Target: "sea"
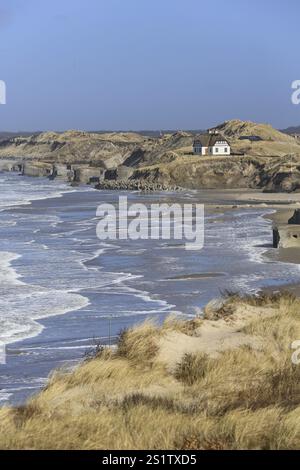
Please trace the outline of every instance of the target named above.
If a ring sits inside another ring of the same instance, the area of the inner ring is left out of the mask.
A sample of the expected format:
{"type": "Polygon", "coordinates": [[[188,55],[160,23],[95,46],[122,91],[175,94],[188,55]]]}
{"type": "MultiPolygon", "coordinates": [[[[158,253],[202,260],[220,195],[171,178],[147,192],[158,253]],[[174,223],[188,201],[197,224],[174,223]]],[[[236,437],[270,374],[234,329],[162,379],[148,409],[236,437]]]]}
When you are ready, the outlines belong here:
{"type": "Polygon", "coordinates": [[[127,196],[129,204],[142,203],[148,206],[155,203],[207,204],[214,192],[206,191],[183,191],[179,193],[153,193],[100,191],[88,186],[73,187],[62,181],[27,177],[12,173],[0,173],[0,406],[20,404],[44,387],[53,370],[68,370],[83,360],[99,345],[113,345],[123,330],[151,318],[160,324],[170,313],[187,319],[202,314],[205,304],[228,290],[253,294],[264,287],[275,287],[300,282],[300,265],[279,262],[272,247],[272,235],[271,222],[265,217],[273,209],[258,207],[240,207],[215,213],[205,209],[204,246],[199,251],[187,250],[182,240],[99,240],[96,231],[98,221],[97,208],[102,203],[117,206],[119,195],[127,196]]]}

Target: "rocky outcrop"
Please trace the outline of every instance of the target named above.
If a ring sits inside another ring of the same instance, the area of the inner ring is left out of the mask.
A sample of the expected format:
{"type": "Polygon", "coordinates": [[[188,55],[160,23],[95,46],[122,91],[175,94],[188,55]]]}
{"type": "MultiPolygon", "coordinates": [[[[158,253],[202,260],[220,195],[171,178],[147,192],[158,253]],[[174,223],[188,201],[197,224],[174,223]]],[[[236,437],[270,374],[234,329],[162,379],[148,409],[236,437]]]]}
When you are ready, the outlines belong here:
{"type": "Polygon", "coordinates": [[[9,171],[22,172],[23,170],[23,164],[17,160],[0,160],[0,171],[9,171]]]}
{"type": "Polygon", "coordinates": [[[259,188],[270,192],[289,191],[300,191],[300,143],[295,139],[274,129],[270,125],[233,120],[217,126],[217,130],[226,136],[229,141],[234,154],[229,157],[209,157],[193,156],[192,151],[193,134],[188,132],[168,133],[160,137],[148,137],[133,133],[92,133],[77,131],[70,131],[62,133],[48,132],[30,136],[8,137],[0,141],[0,170],[17,171],[30,176],[47,176],[72,182],[96,184],[119,188],[140,186],[150,188],[165,188],[184,187],[193,189],[210,188],[259,188]]]}
{"type": "Polygon", "coordinates": [[[292,155],[288,154],[280,158],[267,159],[261,170],[260,177],[260,185],[264,190],[266,192],[292,192],[300,189],[300,155],[292,155]]]}
{"type": "Polygon", "coordinates": [[[23,175],[35,177],[42,177],[51,176],[53,171],[53,165],[51,164],[39,162],[24,162],[23,165],[23,175]]]}
{"type": "Polygon", "coordinates": [[[295,224],[300,226],[300,209],[296,209],[294,212],[293,216],[289,219],[288,220],[288,224],[291,225],[295,225],[295,224]]]}
{"type": "Polygon", "coordinates": [[[266,141],[294,143],[294,138],[282,132],[275,129],[269,124],[265,124],[257,123],[249,121],[244,121],[237,119],[233,119],[225,122],[215,127],[214,130],[216,130],[228,138],[239,139],[243,138],[245,139],[255,136],[255,140],[266,141]]]}
{"type": "Polygon", "coordinates": [[[149,139],[134,133],[114,133],[104,134],[90,133],[78,131],[69,131],[61,134],[52,132],[48,132],[28,137],[16,137],[9,139],[0,141],[0,158],[23,158],[27,160],[34,160],[66,164],[70,163],[87,164],[85,165],[96,163],[100,166],[111,168],[120,165],[124,160],[130,156],[132,152],[149,139]]]}
{"type": "Polygon", "coordinates": [[[116,168],[109,170],[105,171],[105,179],[108,180],[118,180],[125,181],[132,177],[133,173],[134,173],[134,169],[123,165],[116,168]]]}
{"type": "Polygon", "coordinates": [[[273,247],[278,248],[296,248],[294,247],[300,248],[300,225],[282,225],[273,227],[273,247]]]}
{"type": "Polygon", "coordinates": [[[261,168],[259,160],[243,157],[228,157],[221,159],[202,159],[199,157],[191,156],[189,157],[179,157],[175,160],[167,164],[155,165],[149,167],[136,169],[133,175],[134,179],[140,179],[158,183],[170,186],[180,186],[193,189],[199,189],[204,188],[208,189],[219,188],[251,188],[258,187],[260,180],[259,176],[261,168]]]}
{"type": "Polygon", "coordinates": [[[80,183],[90,184],[91,183],[99,183],[99,182],[104,176],[105,171],[101,168],[97,167],[81,166],[76,166],[76,164],[73,168],[74,177],[73,181],[80,183]]]}
{"type": "Polygon", "coordinates": [[[9,160],[0,160],[0,171],[11,171],[18,172],[24,175],[32,177],[47,177],[51,179],[60,179],[67,182],[86,183],[98,183],[104,176],[105,170],[98,167],[92,167],[85,165],[77,165],[55,164],[43,162],[16,160],[11,159],[9,160]]]}
{"type": "Polygon", "coordinates": [[[158,191],[179,191],[183,189],[178,186],[174,186],[157,183],[153,183],[141,180],[136,180],[104,180],[100,183],[96,185],[96,189],[105,190],[118,190],[143,191],[147,192],[158,191]]]}
{"type": "Polygon", "coordinates": [[[52,178],[56,178],[61,179],[67,181],[74,181],[75,177],[75,173],[73,168],[69,165],[58,164],[54,164],[52,168],[52,175],[51,173],[52,178]]]}
{"type": "Polygon", "coordinates": [[[288,220],[288,224],[281,224],[277,226],[273,226],[273,245],[276,249],[278,247],[283,248],[287,248],[296,247],[300,248],[300,209],[296,209],[292,217],[288,220]]]}

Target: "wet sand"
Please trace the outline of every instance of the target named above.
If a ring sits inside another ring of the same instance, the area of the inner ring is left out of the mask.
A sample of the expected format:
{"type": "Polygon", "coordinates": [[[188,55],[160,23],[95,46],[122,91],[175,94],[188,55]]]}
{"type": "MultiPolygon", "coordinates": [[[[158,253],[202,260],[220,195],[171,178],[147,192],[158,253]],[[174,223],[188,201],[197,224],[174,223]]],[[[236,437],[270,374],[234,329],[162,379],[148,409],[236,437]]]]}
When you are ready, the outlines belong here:
{"type": "MultiPolygon", "coordinates": [[[[274,210],[273,214],[268,214],[263,217],[270,220],[275,224],[286,223],[293,214],[294,210],[300,208],[300,193],[266,193],[256,190],[251,190],[247,189],[236,189],[232,190],[228,189],[201,190],[197,191],[199,198],[199,203],[205,204],[205,213],[211,215],[220,214],[242,209],[265,208],[274,210]]],[[[298,264],[300,270],[300,248],[284,248],[275,249],[270,246],[270,250],[263,255],[273,261],[277,261],[287,263],[298,264]]],[[[201,273],[192,275],[178,276],[172,280],[188,280],[195,279],[200,280],[205,278],[222,276],[222,273],[201,273]]],[[[270,287],[266,290],[278,290],[282,289],[292,291],[295,295],[300,296],[300,283],[296,283],[279,287],[270,287]]],[[[222,216],[217,222],[223,222],[222,216]]]]}
{"type": "Polygon", "coordinates": [[[167,278],[167,280],[193,280],[197,279],[197,280],[213,278],[226,275],[226,273],[220,273],[214,272],[216,273],[212,273],[206,272],[208,273],[196,273],[188,274],[180,276],[176,276],[167,278]]]}
{"type": "MultiPolygon", "coordinates": [[[[2,392],[10,396],[11,402],[20,403],[43,385],[49,371],[65,364],[74,364],[81,360],[87,348],[91,348],[96,337],[103,344],[108,344],[122,329],[142,321],[148,316],[161,321],[171,312],[180,312],[184,315],[193,316],[213,298],[219,297],[221,292],[231,288],[240,291],[256,291],[269,283],[273,290],[290,285],[300,277],[295,264],[278,266],[274,256],[281,256],[280,252],[271,248],[271,224],[260,217],[274,208],[274,215],[293,210],[292,205],[300,204],[300,195],[295,195],[297,200],[291,200],[291,195],[272,195],[246,190],[201,190],[177,194],[167,193],[154,194],[128,193],[130,202],[143,202],[147,204],[161,202],[204,203],[207,217],[206,233],[207,249],[196,253],[182,250],[182,243],[150,240],[132,245],[131,241],[111,241],[109,246],[100,246],[96,234],[95,210],[100,202],[117,203],[119,192],[89,191],[84,196],[79,192],[67,194],[60,198],[37,201],[27,206],[8,211],[2,215],[18,223],[18,231],[5,220],[3,238],[9,241],[9,251],[23,254],[22,263],[15,263],[15,269],[23,275],[22,280],[35,286],[47,281],[47,289],[72,289],[76,280],[77,294],[89,299],[89,304],[79,310],[71,310],[63,315],[56,316],[52,315],[39,321],[44,330],[37,336],[22,340],[7,347],[7,363],[3,369],[2,392]],[[266,262],[266,246],[272,254],[274,264],[266,262]],[[44,213],[55,218],[54,222],[46,221],[43,228],[44,213]]],[[[30,301],[26,308],[22,305],[22,312],[34,304],[30,301]]],[[[300,293],[300,287],[291,287],[300,293]]]]}
{"type": "MultiPolygon", "coordinates": [[[[273,209],[274,213],[265,215],[265,218],[271,220],[275,225],[287,223],[289,218],[293,215],[295,209],[300,209],[300,193],[267,193],[259,192],[255,190],[251,191],[247,190],[239,190],[229,191],[216,191],[210,203],[206,204],[206,212],[213,214],[224,212],[241,208],[252,208],[257,207],[273,209]],[[220,197],[224,197],[224,204],[214,204],[212,201],[214,197],[219,201],[220,197]]],[[[264,254],[271,260],[299,265],[300,270],[300,248],[272,248],[264,254]]],[[[300,297],[300,282],[295,284],[285,285],[281,287],[270,287],[262,289],[269,291],[287,290],[300,297]]]]}
{"type": "MultiPolygon", "coordinates": [[[[295,209],[300,209],[300,193],[266,193],[246,190],[244,191],[237,190],[235,191],[216,191],[215,195],[219,199],[220,195],[223,194],[225,204],[220,205],[208,204],[206,206],[209,213],[216,213],[228,210],[233,210],[242,207],[246,208],[263,207],[274,209],[274,213],[266,215],[265,218],[271,220],[275,225],[287,223],[288,219],[293,215],[295,209]]],[[[300,247],[298,248],[280,248],[276,250],[277,252],[275,258],[279,261],[290,263],[299,264],[300,266],[300,247]]]]}

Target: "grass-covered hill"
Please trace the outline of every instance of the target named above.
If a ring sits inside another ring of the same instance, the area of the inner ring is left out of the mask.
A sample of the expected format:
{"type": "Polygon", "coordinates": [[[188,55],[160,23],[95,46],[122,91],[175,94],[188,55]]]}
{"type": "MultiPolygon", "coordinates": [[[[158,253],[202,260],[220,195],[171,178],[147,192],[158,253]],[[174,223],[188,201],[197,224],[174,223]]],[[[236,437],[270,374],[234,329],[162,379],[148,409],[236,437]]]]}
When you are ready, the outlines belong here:
{"type": "Polygon", "coordinates": [[[0,409],[0,449],[260,449],[298,449],[300,445],[300,366],[291,361],[291,344],[300,338],[300,300],[284,293],[251,297],[243,297],[230,293],[223,301],[207,305],[205,319],[197,318],[191,321],[168,319],[161,327],[148,322],[122,333],[116,350],[98,349],[93,358],[88,359],[71,372],[59,371],[53,374],[44,390],[23,406],[0,409]]]}
{"type": "MultiPolygon", "coordinates": [[[[69,131],[61,133],[48,132],[30,136],[8,137],[0,141],[0,159],[18,159],[37,166],[37,174],[44,172],[39,165],[59,164],[66,165],[85,165],[92,168],[91,176],[99,176],[101,169],[115,171],[113,178],[140,180],[157,183],[166,186],[181,186],[189,188],[259,188],[275,191],[293,191],[300,188],[300,144],[298,139],[277,130],[266,124],[259,124],[247,121],[231,120],[219,125],[215,128],[228,139],[232,150],[232,156],[216,157],[209,157],[192,156],[192,143],[195,136],[193,132],[184,132],[166,133],[160,136],[144,136],[138,133],[93,133],[78,131],[69,131]],[[117,171],[121,167],[126,171],[117,171]]],[[[108,178],[112,178],[111,171],[108,178]]]]}

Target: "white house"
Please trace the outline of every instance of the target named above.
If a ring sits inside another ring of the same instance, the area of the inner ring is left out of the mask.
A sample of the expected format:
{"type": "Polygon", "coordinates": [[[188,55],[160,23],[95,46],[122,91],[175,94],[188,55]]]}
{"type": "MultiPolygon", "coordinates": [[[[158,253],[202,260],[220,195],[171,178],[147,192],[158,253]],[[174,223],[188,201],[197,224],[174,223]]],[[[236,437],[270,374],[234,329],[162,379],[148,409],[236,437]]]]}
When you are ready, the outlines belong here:
{"type": "Polygon", "coordinates": [[[193,143],[193,153],[199,155],[230,155],[230,145],[226,139],[221,134],[208,132],[210,133],[203,134],[196,137],[193,143]]]}

